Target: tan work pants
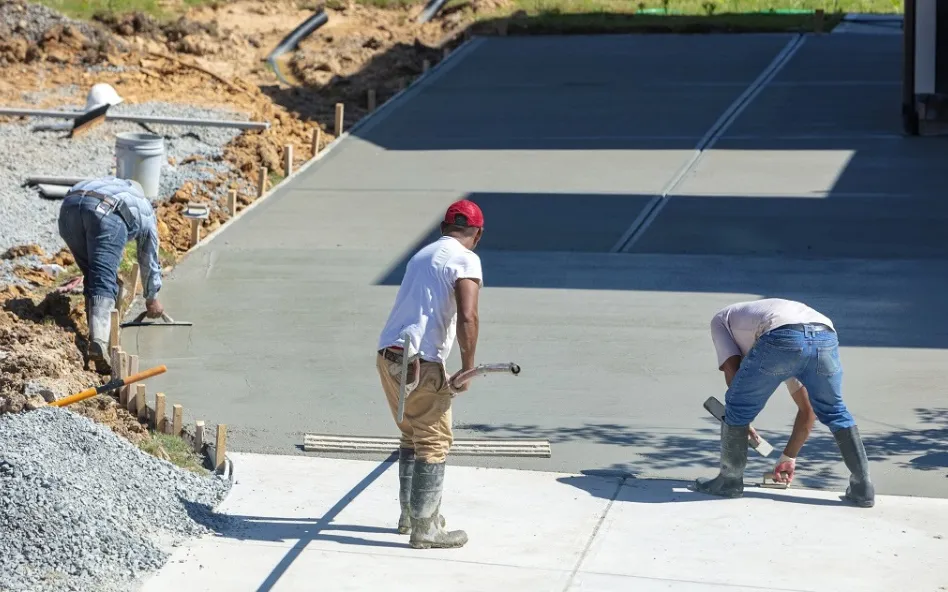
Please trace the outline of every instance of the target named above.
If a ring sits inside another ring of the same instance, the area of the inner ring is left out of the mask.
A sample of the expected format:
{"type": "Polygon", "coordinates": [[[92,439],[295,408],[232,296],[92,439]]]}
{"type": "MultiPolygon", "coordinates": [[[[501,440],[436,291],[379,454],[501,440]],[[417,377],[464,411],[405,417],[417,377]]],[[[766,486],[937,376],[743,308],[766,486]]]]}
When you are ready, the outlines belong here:
{"type": "MultiPolygon", "coordinates": [[[[403,422],[398,423],[397,418],[401,365],[390,361],[377,354],[377,368],[381,381],[393,418],[401,432],[400,446],[406,448],[414,448],[417,460],[429,463],[439,463],[444,462],[453,442],[451,411],[452,398],[444,368],[441,364],[423,361],[420,362],[420,376],[417,387],[406,397],[403,422]]],[[[413,366],[409,365],[408,383],[413,381],[413,366]]]]}

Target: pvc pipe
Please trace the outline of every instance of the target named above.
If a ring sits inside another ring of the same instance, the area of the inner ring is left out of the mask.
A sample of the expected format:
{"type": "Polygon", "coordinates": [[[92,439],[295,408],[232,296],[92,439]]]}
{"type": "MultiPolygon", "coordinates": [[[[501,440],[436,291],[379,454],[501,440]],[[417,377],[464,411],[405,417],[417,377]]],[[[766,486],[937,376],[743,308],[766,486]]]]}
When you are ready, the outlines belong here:
{"type": "Polygon", "coordinates": [[[57,199],[64,198],[68,192],[71,186],[62,185],[38,184],[38,187],[41,193],[46,197],[52,199],[57,199]]]}
{"type": "MultiPolygon", "coordinates": [[[[171,118],[147,116],[107,114],[105,120],[172,125],[182,125],[200,127],[223,127],[243,129],[268,129],[270,126],[269,122],[240,121],[205,119],[183,118],[171,118]]],[[[31,117],[48,117],[70,119],[77,119],[84,112],[46,110],[19,108],[0,108],[0,116],[31,117]]]]}

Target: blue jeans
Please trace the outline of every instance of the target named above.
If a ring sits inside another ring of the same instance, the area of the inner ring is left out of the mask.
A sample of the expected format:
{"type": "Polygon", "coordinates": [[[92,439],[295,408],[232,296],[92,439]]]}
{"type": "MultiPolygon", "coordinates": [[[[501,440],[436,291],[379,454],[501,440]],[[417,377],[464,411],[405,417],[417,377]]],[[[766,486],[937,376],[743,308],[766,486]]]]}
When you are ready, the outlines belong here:
{"type": "Polygon", "coordinates": [[[802,329],[785,327],[775,329],[761,336],[743,360],[725,395],[725,422],[729,425],[748,425],[755,419],[775,390],[787,379],[795,377],[806,387],[811,405],[818,419],[833,432],[854,426],[855,422],[842,400],[841,386],[843,374],[838,349],[838,338],[835,332],[818,325],[802,325],[802,329]]]}
{"type": "Polygon", "coordinates": [[[104,206],[100,200],[91,197],[76,195],[70,195],[65,198],[61,207],[58,223],[60,235],[68,246],[84,276],[84,293],[86,297],[103,296],[116,299],[118,293],[117,274],[128,238],[128,227],[117,213],[103,213],[100,206],[104,206]]]}

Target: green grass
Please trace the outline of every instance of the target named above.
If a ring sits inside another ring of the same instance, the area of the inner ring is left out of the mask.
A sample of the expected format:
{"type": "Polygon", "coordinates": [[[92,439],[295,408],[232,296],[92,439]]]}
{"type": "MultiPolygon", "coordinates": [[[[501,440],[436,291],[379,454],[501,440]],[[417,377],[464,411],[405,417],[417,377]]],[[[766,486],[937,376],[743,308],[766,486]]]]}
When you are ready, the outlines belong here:
{"type": "Polygon", "coordinates": [[[169,462],[179,467],[204,476],[209,472],[203,467],[200,456],[194,453],[183,439],[171,435],[150,431],[151,438],[142,442],[139,446],[143,451],[159,458],[163,457],[160,450],[162,450],[167,454],[169,462]]]}
{"type": "MultiPolygon", "coordinates": [[[[902,13],[903,0],[646,0],[515,0],[514,10],[524,10],[531,16],[558,14],[582,15],[607,13],[618,15],[646,14],[651,15],[679,15],[702,16],[745,13],[809,11],[821,8],[830,13],[864,12],[873,13],[902,13]]],[[[120,14],[139,11],[163,20],[174,18],[191,7],[226,4],[226,0],[181,0],[174,6],[155,0],[38,0],[44,4],[74,18],[88,19],[100,12],[120,14]]],[[[384,8],[391,8],[422,4],[425,0],[356,0],[361,4],[384,8]]],[[[315,8],[322,0],[298,0],[297,4],[315,8]]],[[[326,0],[326,6],[333,7],[344,5],[346,0],[326,0]]],[[[449,0],[447,6],[466,4],[465,0],[449,0]]]]}
{"type": "MultiPolygon", "coordinates": [[[[119,265],[119,273],[126,273],[130,271],[134,263],[137,262],[137,244],[134,240],[126,244],[122,258],[119,265]]],[[[162,268],[175,263],[175,259],[174,255],[159,244],[159,263],[162,268]]]]}

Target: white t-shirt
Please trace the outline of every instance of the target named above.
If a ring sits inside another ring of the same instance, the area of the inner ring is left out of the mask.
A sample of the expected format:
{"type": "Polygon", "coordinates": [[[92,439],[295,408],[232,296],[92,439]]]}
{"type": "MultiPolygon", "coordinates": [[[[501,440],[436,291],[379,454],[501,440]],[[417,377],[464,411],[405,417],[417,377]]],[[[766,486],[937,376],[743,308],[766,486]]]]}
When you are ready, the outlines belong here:
{"type": "MultiPolygon", "coordinates": [[[[710,324],[712,338],[717,355],[719,369],[727,359],[735,355],[746,356],[761,335],[769,331],[788,324],[821,323],[836,331],[830,319],[817,311],[802,303],[778,298],[771,298],[754,301],[740,302],[726,307],[714,315],[710,324]]],[[[796,378],[789,378],[785,383],[792,394],[803,386],[796,378]]]]}
{"type": "Polygon", "coordinates": [[[420,250],[409,261],[392,309],[378,343],[378,349],[400,345],[402,332],[407,332],[410,338],[410,355],[417,353],[425,360],[444,363],[451,353],[456,333],[457,310],[454,287],[458,279],[473,279],[484,285],[480,258],[452,237],[444,236],[420,250]]]}

